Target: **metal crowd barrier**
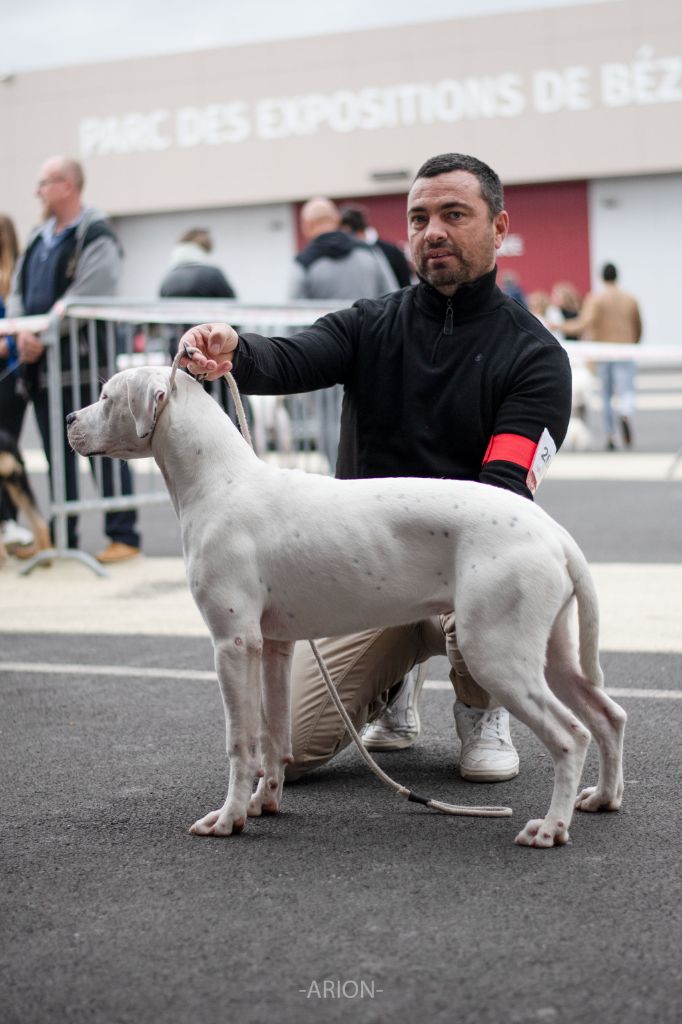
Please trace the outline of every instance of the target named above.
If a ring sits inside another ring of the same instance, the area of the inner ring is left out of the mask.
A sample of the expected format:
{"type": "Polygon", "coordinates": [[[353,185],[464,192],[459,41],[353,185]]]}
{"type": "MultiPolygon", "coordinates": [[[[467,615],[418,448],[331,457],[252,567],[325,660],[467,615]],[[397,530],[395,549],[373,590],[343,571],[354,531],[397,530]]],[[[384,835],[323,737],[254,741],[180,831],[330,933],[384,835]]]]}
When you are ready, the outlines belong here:
{"type": "MultiPolygon", "coordinates": [[[[55,548],[29,559],[21,572],[28,573],[40,562],[57,557],[79,559],[100,575],[108,575],[101,565],[88,554],[68,547],[68,516],[93,512],[104,513],[166,503],[170,498],[153,459],[135,460],[132,464],[135,481],[134,494],[123,494],[119,460],[113,460],[111,497],[103,497],[103,459],[93,459],[97,497],[81,498],[78,472],[78,498],[67,500],[64,446],[65,437],[64,402],[73,410],[96,400],[102,383],[120,369],[153,363],[169,365],[181,333],[188,325],[216,321],[239,325],[240,331],[282,336],[312,324],[319,316],[347,305],[299,302],[282,305],[250,305],[234,300],[194,300],[168,299],[150,303],[105,298],[75,301],[49,316],[0,320],[0,336],[26,329],[39,333],[46,347],[52,470],[50,513],[54,520],[55,548]],[[64,372],[62,364],[62,342],[66,337],[71,370],[64,372]]],[[[337,451],[342,389],[337,387],[315,392],[283,397],[255,396],[245,401],[258,454],[282,466],[326,473],[333,472],[337,451]]],[[[682,366],[682,345],[619,345],[589,342],[567,342],[563,343],[573,364],[629,359],[646,366],[682,366]]],[[[234,418],[231,398],[224,381],[213,382],[212,394],[234,418]]]]}
{"type": "MultiPolygon", "coordinates": [[[[94,512],[104,513],[169,503],[169,495],[152,458],[133,461],[134,494],[123,494],[119,460],[108,460],[112,465],[110,497],[103,497],[104,459],[97,457],[92,460],[97,497],[81,497],[81,473],[76,472],[78,497],[67,499],[64,406],[74,410],[96,401],[103,382],[119,370],[136,365],[169,365],[180,336],[188,326],[206,321],[236,323],[241,331],[283,336],[313,323],[319,316],[341,307],[328,304],[306,303],[253,306],[233,300],[166,300],[154,303],[107,299],[78,300],[49,316],[0,320],[0,335],[16,333],[23,329],[39,333],[45,346],[49,411],[51,478],[49,513],[54,523],[54,548],[28,559],[21,573],[30,573],[39,563],[57,558],[78,559],[99,575],[109,574],[90,554],[68,547],[68,516],[94,512]],[[63,369],[62,348],[68,348],[69,369],[63,369]]],[[[337,451],[342,389],[336,387],[307,394],[243,398],[258,455],[282,466],[326,473],[333,472],[337,451]]],[[[234,420],[236,415],[225,381],[215,381],[206,387],[234,420]]]]}

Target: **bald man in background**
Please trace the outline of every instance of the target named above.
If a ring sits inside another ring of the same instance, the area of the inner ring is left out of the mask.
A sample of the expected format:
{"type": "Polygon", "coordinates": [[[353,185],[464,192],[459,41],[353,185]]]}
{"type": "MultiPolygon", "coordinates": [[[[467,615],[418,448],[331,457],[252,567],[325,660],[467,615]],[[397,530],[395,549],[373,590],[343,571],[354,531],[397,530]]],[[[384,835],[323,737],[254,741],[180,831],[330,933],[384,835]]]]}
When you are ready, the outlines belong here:
{"type": "Polygon", "coordinates": [[[398,283],[391,271],[377,260],[369,246],[341,229],[341,218],[339,209],[329,198],[315,197],[304,203],[300,215],[300,227],[307,244],[296,258],[289,285],[289,297],[293,299],[311,299],[322,300],[376,298],[398,288],[398,283]]]}

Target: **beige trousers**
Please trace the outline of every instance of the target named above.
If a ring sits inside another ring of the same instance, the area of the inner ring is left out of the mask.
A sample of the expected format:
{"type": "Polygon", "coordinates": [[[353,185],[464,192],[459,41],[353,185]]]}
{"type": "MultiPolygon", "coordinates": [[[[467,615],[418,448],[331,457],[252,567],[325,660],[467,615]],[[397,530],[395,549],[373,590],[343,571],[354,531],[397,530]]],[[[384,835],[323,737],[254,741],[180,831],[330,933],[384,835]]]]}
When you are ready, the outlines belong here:
{"type": "MultiPolygon", "coordinates": [[[[447,655],[451,665],[450,676],[457,698],[471,706],[484,709],[495,705],[489,695],[473,680],[457,648],[454,615],[447,615],[403,626],[370,630],[350,635],[319,640],[317,645],[342,701],[357,731],[381,713],[388,690],[416,665],[435,655],[447,655]]],[[[302,641],[296,644],[292,672],[292,743],[294,763],[286,769],[287,780],[294,780],[328,761],[352,741],[330,696],[308,642],[302,641]]]]}

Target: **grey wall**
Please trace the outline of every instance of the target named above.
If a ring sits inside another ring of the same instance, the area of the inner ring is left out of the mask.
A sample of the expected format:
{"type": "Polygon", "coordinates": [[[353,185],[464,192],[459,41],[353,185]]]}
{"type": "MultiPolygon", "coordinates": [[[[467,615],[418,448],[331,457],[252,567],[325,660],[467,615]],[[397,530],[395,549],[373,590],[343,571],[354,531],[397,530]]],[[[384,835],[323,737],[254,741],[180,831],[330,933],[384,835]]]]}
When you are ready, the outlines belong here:
{"type": "Polygon", "coordinates": [[[599,180],[591,183],[589,189],[590,244],[593,285],[599,287],[601,267],[608,261],[618,266],[620,286],[636,295],[640,303],[644,325],[644,340],[651,344],[682,343],[682,325],[680,321],[679,226],[682,222],[682,174],[599,180]]]}
{"type": "Polygon", "coordinates": [[[123,297],[150,299],[157,297],[160,283],[168,267],[170,252],[182,233],[192,227],[210,228],[214,241],[213,262],[220,266],[240,298],[245,301],[264,303],[285,301],[288,276],[295,251],[295,236],[292,208],[287,204],[260,206],[145,215],[116,218],[114,224],[125,251],[124,269],[119,294],[123,297]]]}

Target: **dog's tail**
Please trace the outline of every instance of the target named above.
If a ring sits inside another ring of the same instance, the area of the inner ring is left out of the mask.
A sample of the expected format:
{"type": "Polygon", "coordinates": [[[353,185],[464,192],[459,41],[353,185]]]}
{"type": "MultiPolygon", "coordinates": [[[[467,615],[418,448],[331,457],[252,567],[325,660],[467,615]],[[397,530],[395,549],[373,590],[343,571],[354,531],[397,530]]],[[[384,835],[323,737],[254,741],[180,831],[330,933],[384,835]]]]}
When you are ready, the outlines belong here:
{"type": "Polygon", "coordinates": [[[596,687],[603,687],[604,679],[599,660],[599,607],[596,587],[585,556],[573,538],[564,531],[564,549],[568,574],[572,582],[577,603],[579,634],[579,651],[580,665],[583,673],[596,687]]]}

